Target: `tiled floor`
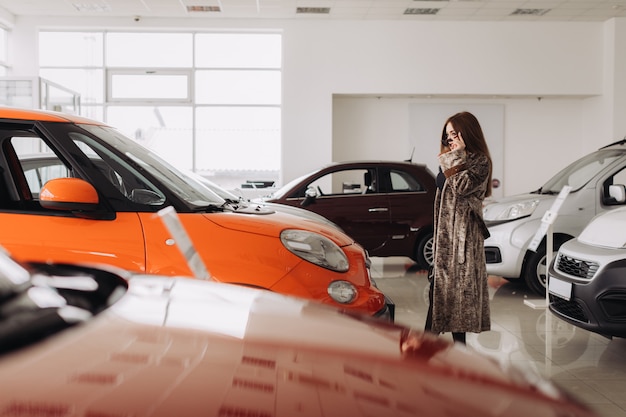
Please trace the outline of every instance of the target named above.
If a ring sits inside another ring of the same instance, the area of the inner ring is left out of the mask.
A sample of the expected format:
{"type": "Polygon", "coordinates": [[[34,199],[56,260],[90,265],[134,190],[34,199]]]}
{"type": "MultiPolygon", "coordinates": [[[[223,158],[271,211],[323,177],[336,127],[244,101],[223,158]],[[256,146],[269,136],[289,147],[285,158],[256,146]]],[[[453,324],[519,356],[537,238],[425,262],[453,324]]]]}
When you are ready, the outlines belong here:
{"type": "MultiPolygon", "coordinates": [[[[573,326],[555,317],[543,307],[545,301],[528,290],[525,286],[496,277],[489,277],[490,288],[492,331],[467,335],[467,345],[483,353],[500,357],[506,357],[524,366],[533,367],[543,375],[552,380],[593,409],[602,417],[626,417],[626,339],[609,339],[573,326]]],[[[408,258],[373,258],[372,275],[380,289],[396,303],[396,322],[417,328],[423,328],[428,302],[428,290],[426,272],[418,269],[408,258]]],[[[451,338],[450,333],[440,336],[451,338]]]]}

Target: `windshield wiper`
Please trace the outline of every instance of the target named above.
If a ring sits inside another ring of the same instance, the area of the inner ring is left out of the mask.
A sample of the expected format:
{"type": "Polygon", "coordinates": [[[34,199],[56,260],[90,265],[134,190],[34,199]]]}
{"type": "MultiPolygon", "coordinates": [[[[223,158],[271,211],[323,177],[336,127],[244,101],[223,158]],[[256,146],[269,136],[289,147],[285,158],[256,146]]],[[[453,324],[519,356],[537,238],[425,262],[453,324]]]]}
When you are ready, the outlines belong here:
{"type": "Polygon", "coordinates": [[[228,203],[228,204],[237,205],[241,203],[241,201],[240,199],[234,200],[235,199],[226,198],[225,200],[225,204],[228,203]]]}
{"type": "Polygon", "coordinates": [[[558,193],[552,190],[543,190],[543,187],[540,187],[540,188],[534,191],[531,191],[530,194],[536,194],[549,195],[553,195],[558,194],[558,193]]]}
{"type": "Polygon", "coordinates": [[[204,212],[208,213],[223,212],[225,211],[225,205],[229,203],[226,202],[220,205],[219,205],[215,203],[211,203],[197,207],[192,211],[201,213],[204,212]]]}

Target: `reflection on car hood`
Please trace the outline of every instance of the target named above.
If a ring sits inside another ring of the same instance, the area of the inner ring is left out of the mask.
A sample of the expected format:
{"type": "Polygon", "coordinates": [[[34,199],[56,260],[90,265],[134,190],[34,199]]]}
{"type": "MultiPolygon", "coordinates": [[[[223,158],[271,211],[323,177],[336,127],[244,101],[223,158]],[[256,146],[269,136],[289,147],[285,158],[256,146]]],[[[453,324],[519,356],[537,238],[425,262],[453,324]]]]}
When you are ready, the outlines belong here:
{"type": "Polygon", "coordinates": [[[284,343],[290,341],[305,346],[323,345],[329,347],[334,344],[348,350],[362,350],[372,353],[397,356],[399,351],[397,336],[400,328],[393,328],[394,337],[389,338],[384,334],[373,334],[364,348],[361,341],[352,340],[372,324],[355,322],[352,328],[347,330],[339,312],[329,308],[319,309],[307,302],[265,291],[251,290],[245,287],[188,279],[156,278],[148,276],[135,276],[130,282],[128,295],[113,307],[112,311],[126,319],[150,325],[184,329],[196,329],[251,341],[278,342],[284,343]],[[300,328],[312,323],[324,326],[324,332],[334,333],[333,341],[321,340],[316,332],[302,332],[300,328]],[[279,322],[280,326],[272,324],[279,322]]]}
{"type": "Polygon", "coordinates": [[[581,242],[589,245],[615,249],[622,249],[626,248],[626,237],[622,231],[626,230],[626,208],[622,208],[609,211],[601,214],[592,219],[579,236],[578,239],[581,242]]]}
{"type": "Polygon", "coordinates": [[[554,200],[556,196],[550,195],[526,193],[500,198],[484,204],[483,211],[483,216],[485,221],[490,221],[495,219],[511,206],[524,201],[536,200],[540,201],[550,200],[554,200]]]}
{"type": "Polygon", "coordinates": [[[292,206],[282,204],[267,202],[262,202],[258,203],[249,203],[255,205],[259,205],[266,208],[270,210],[282,212],[295,215],[300,216],[306,219],[321,222],[341,230],[338,225],[337,225],[326,218],[312,211],[292,206]]]}
{"type": "Polygon", "coordinates": [[[527,378],[514,370],[432,336],[425,337],[394,325],[370,319],[349,317],[333,309],[263,291],[203,281],[135,276],[130,279],[129,290],[117,303],[91,321],[63,332],[37,344],[0,358],[0,413],[7,416],[236,416],[291,417],[300,415],[317,416],[500,416],[556,415],[589,416],[584,408],[562,395],[554,386],[537,377],[527,378]]]}
{"type": "Polygon", "coordinates": [[[267,236],[278,237],[283,230],[288,229],[301,229],[319,233],[331,239],[340,246],[345,246],[353,244],[354,240],[343,232],[340,228],[336,227],[331,223],[317,221],[316,219],[291,214],[285,211],[275,211],[269,208],[255,205],[252,205],[242,210],[238,210],[234,212],[212,213],[204,215],[207,219],[222,227],[244,232],[267,235],[267,236]]]}

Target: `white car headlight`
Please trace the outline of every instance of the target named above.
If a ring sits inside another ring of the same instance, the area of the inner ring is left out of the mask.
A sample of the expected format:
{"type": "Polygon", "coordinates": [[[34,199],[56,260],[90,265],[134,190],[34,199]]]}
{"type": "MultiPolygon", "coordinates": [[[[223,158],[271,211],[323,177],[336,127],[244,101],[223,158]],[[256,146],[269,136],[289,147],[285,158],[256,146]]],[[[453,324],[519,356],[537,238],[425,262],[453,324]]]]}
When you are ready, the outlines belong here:
{"type": "Polygon", "coordinates": [[[356,298],[357,294],[357,290],[354,285],[347,281],[333,281],[328,288],[328,293],[331,297],[331,298],[339,303],[345,304],[350,303],[356,298]]]}
{"type": "Polygon", "coordinates": [[[524,217],[531,215],[539,204],[539,200],[527,200],[525,201],[517,202],[505,208],[498,214],[492,219],[486,219],[484,220],[499,221],[509,221],[524,217]]]}
{"type": "Polygon", "coordinates": [[[290,252],[303,259],[320,266],[338,272],[346,272],[349,268],[349,264],[346,256],[339,246],[327,238],[319,234],[303,230],[293,230],[289,229],[281,232],[280,238],[282,243],[290,252]]]}

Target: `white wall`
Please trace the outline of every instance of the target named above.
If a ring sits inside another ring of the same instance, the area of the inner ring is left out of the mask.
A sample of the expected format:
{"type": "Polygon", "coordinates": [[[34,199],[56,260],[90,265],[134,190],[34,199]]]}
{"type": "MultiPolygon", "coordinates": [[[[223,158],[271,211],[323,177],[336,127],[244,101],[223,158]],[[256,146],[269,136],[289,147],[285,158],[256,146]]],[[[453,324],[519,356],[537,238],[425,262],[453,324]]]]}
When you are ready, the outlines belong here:
{"type": "MultiPolygon", "coordinates": [[[[335,97],[333,115],[335,121],[333,132],[333,158],[337,161],[353,159],[383,159],[402,160],[410,157],[411,147],[409,120],[409,107],[416,102],[425,105],[455,104],[470,110],[480,104],[502,104],[504,108],[504,142],[501,184],[502,195],[509,195],[538,189],[553,174],[577,157],[584,155],[588,151],[579,145],[583,104],[583,100],[522,98],[518,99],[414,99],[401,97],[389,98],[349,97],[335,97]]],[[[430,160],[417,152],[413,161],[430,164],[430,160]]],[[[611,139],[599,141],[591,147],[596,148],[609,143],[611,139]]],[[[438,145],[439,136],[433,136],[432,141],[438,145]]],[[[443,129],[444,117],[439,122],[443,129]]]]}
{"type": "Polygon", "coordinates": [[[15,75],[36,75],[36,32],[37,28],[180,29],[283,29],[283,182],[335,159],[351,156],[341,148],[357,149],[366,157],[405,157],[408,131],[408,105],[416,101],[435,100],[442,102],[475,102],[501,103],[505,105],[504,172],[507,194],[523,191],[536,186],[565,163],[626,133],[626,118],[620,117],[626,109],[626,84],[622,76],[626,63],[620,53],[626,45],[626,19],[616,19],[606,22],[441,22],[419,21],[251,20],[211,20],[143,19],[138,23],[125,19],[79,19],[44,17],[16,18],[15,75]],[[380,100],[376,106],[371,102],[375,96],[397,98],[380,100]],[[384,132],[387,138],[384,144],[373,140],[384,132]],[[367,100],[368,113],[362,112],[360,100],[367,100]],[[353,144],[347,143],[347,137],[357,138],[353,144]]]}
{"type": "Polygon", "coordinates": [[[603,95],[604,25],[595,23],[520,23],[452,22],[448,23],[380,22],[337,22],[323,27],[308,22],[297,28],[297,34],[285,48],[286,74],[284,105],[284,132],[288,156],[301,155],[296,164],[285,163],[284,176],[289,178],[331,160],[370,158],[408,158],[408,105],[413,102],[427,102],[426,95],[440,103],[486,102],[505,103],[505,131],[503,192],[507,194],[538,188],[547,178],[565,163],[585,153],[585,144],[591,136],[595,148],[613,140],[613,134],[593,136],[607,124],[606,112],[587,113],[586,100],[603,95]],[[294,62],[300,82],[291,82],[289,55],[300,55],[294,62]],[[325,144],[330,137],[331,157],[325,144]]]}

